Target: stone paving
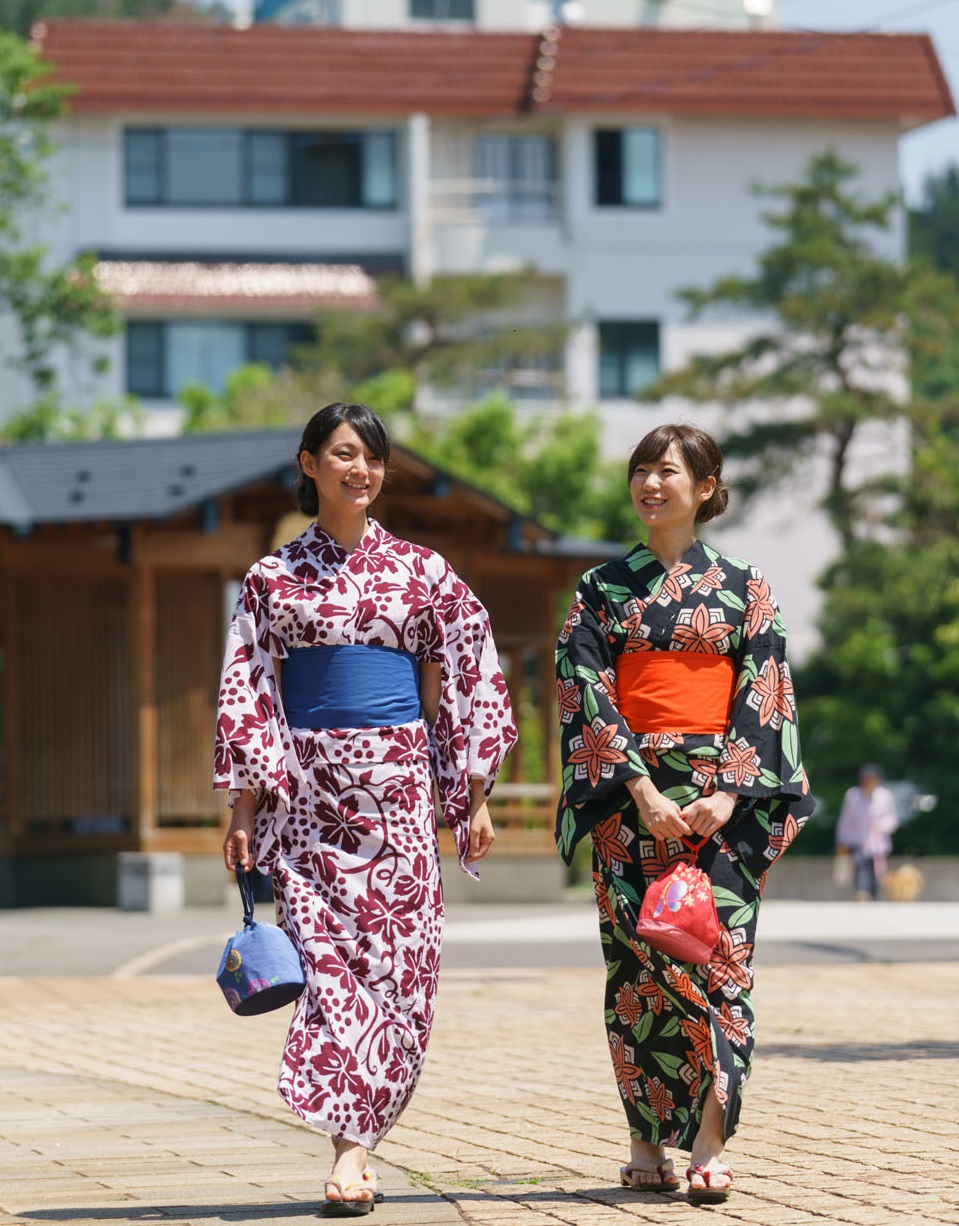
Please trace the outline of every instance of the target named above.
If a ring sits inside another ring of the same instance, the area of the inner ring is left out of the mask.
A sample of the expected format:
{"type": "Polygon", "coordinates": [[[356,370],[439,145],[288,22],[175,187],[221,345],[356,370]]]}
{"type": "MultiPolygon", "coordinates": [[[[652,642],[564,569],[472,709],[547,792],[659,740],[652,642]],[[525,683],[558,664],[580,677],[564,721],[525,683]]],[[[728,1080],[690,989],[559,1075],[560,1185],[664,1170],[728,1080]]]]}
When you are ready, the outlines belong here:
{"type": "MultiPolygon", "coordinates": [[[[756,995],[759,1022],[757,1056],[741,1129],[730,1148],[736,1190],[724,1207],[694,1208],[683,1197],[633,1193],[616,1187],[618,1166],[626,1156],[623,1122],[605,1048],[601,1016],[602,970],[596,969],[456,969],[445,972],[431,1052],[418,1094],[375,1158],[388,1198],[370,1220],[380,1226],[444,1226],[449,1223],[513,1226],[616,1226],[643,1223],[790,1226],[831,1223],[908,1226],[959,1221],[959,980],[954,963],[879,965],[774,966],[761,969],[756,995]]],[[[208,976],[167,975],[144,978],[0,978],[0,1223],[270,1222],[314,1217],[330,1152],[326,1138],[294,1120],[275,1094],[274,1079],[288,1013],[238,1020],[229,1012],[208,976]]]]}

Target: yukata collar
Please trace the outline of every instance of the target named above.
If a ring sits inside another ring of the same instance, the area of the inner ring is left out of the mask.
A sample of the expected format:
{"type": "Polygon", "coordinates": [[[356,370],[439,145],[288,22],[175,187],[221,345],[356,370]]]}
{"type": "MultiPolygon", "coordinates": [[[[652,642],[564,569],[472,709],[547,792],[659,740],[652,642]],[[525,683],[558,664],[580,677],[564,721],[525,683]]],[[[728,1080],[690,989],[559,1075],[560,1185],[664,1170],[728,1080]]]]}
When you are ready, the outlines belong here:
{"type": "MultiPolygon", "coordinates": [[[[665,566],[650,550],[646,544],[641,543],[628,553],[624,560],[628,568],[641,579],[653,579],[668,573],[665,566]]],[[[698,564],[703,570],[709,565],[710,559],[702,542],[697,537],[681,557],[679,565],[691,571],[696,570],[698,564]]]]}
{"type": "Polygon", "coordinates": [[[360,541],[352,551],[348,551],[314,521],[304,532],[305,543],[314,549],[338,555],[342,560],[361,555],[378,546],[384,537],[384,530],[377,520],[369,518],[367,529],[360,541]]]}

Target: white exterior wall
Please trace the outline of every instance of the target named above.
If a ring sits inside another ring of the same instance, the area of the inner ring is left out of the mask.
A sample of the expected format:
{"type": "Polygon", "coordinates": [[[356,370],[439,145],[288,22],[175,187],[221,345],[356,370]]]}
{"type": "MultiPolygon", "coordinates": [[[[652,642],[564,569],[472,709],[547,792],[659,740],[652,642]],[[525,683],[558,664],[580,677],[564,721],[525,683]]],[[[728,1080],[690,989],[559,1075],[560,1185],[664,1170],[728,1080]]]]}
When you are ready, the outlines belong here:
{"type": "MultiPolygon", "coordinates": [[[[568,23],[593,27],[630,27],[646,25],[678,28],[699,27],[764,28],[776,24],[778,0],[687,0],[575,0],[563,6],[559,0],[475,0],[475,22],[469,24],[474,28],[493,30],[536,31],[556,22],[558,12],[568,23]]],[[[343,27],[388,29],[427,26],[425,21],[409,19],[410,0],[340,0],[340,23],[343,27]]]]}
{"type": "MultiPolygon", "coordinates": [[[[221,208],[128,208],[123,204],[122,120],[74,118],[61,125],[56,181],[68,211],[45,234],[58,261],[85,249],[163,255],[314,257],[399,255],[420,275],[492,271],[534,265],[547,281],[535,314],[554,311],[573,323],[566,350],[570,403],[584,409],[598,400],[598,320],[659,320],[664,366],[679,366],[691,352],[735,345],[749,329],[749,320],[688,321],[675,293],[683,286],[704,287],[730,271],[748,275],[776,235],[760,223],[760,213],[780,202],[754,198],[748,189],[757,179],[771,185],[797,181],[810,157],[832,145],[861,170],[858,187],[868,199],[898,188],[897,134],[893,126],[614,114],[479,125],[414,118],[398,124],[399,207],[394,211],[221,208]],[[555,220],[531,224],[491,225],[469,207],[473,135],[494,132],[551,133],[559,143],[559,195],[555,220]],[[655,123],[662,131],[662,205],[656,209],[597,208],[594,202],[593,129],[655,123]]],[[[825,476],[821,465],[804,473],[796,488],[767,501],[745,521],[728,520],[709,531],[715,543],[764,567],[777,591],[800,655],[812,646],[818,595],[813,581],[835,553],[836,542],[816,506],[825,476]]],[[[616,401],[601,404],[606,454],[623,459],[640,436],[657,423],[682,417],[723,433],[722,411],[616,401]]],[[[864,471],[905,463],[908,454],[904,434],[876,427],[851,459],[864,471]]],[[[99,397],[121,394],[124,384],[122,338],[112,342],[112,370],[98,386],[82,385],[65,369],[70,404],[88,404],[99,397]]],[[[0,414],[20,406],[26,388],[3,372],[0,414]]],[[[901,221],[881,242],[882,253],[895,259],[905,246],[901,221]]],[[[338,124],[347,129],[388,126],[380,118],[359,116],[338,124]]],[[[191,117],[175,114],[149,117],[149,126],[186,124],[191,117]]],[[[270,116],[268,127],[296,127],[304,121],[270,116]]],[[[172,429],[176,421],[169,413],[154,418],[153,429],[172,429]]],[[[228,126],[254,126],[263,119],[237,114],[228,126]]],[[[197,115],[193,122],[210,127],[210,117],[197,115]]]]}

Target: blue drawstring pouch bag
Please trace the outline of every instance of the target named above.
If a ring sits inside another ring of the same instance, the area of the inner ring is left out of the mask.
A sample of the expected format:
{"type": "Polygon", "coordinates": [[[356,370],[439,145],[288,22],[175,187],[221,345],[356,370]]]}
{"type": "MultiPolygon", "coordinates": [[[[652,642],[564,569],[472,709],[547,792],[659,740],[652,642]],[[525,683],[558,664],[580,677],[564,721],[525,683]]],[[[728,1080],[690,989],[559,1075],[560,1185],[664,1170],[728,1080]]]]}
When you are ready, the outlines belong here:
{"type": "Polygon", "coordinates": [[[253,891],[248,872],[237,866],[236,874],[244,909],[244,925],[226,944],[215,979],[232,1010],[240,1016],[256,1015],[277,1009],[297,999],[305,988],[305,978],[297,951],[287,934],[276,926],[258,923],[253,919],[254,905],[253,891]]]}

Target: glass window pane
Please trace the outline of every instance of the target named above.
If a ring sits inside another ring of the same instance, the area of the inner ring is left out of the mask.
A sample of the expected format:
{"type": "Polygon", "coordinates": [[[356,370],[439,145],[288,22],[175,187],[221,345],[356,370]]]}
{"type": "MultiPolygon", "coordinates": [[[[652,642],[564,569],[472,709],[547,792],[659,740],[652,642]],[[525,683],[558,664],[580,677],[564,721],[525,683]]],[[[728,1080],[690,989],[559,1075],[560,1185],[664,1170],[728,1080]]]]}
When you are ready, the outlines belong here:
{"type": "Polygon", "coordinates": [[[236,129],[193,129],[175,128],[167,130],[167,200],[170,204],[189,205],[229,205],[242,203],[242,133],[236,129]]]}
{"type": "Polygon", "coordinates": [[[622,132],[622,200],[624,204],[649,207],[657,205],[660,199],[659,180],[659,132],[654,128],[630,128],[622,132]]]}
{"type": "Polygon", "coordinates": [[[354,208],[361,204],[361,141],[355,133],[293,133],[291,141],[293,204],[317,207],[354,208]]]}
{"type": "Polygon", "coordinates": [[[395,206],[397,198],[395,160],[395,142],[393,132],[366,132],[361,137],[362,161],[362,202],[365,207],[389,208],[395,206]]]}
{"type": "Polygon", "coordinates": [[[599,324],[600,355],[599,360],[599,389],[601,398],[634,397],[658,377],[660,372],[659,324],[651,321],[604,321],[599,324]]]}
{"type": "Polygon", "coordinates": [[[283,132],[253,131],[247,133],[247,152],[248,166],[247,203],[258,205],[282,205],[287,203],[288,163],[288,149],[286,136],[283,132]]]}
{"type": "Polygon", "coordinates": [[[622,201],[622,133],[618,131],[596,131],[594,135],[596,204],[601,205],[620,205],[622,201]]]}
{"type": "Polygon", "coordinates": [[[162,133],[155,130],[129,129],[124,132],[124,156],[125,200],[128,205],[161,203],[162,159],[162,133]]]}
{"type": "Polygon", "coordinates": [[[126,327],[126,389],[129,394],[151,398],[163,397],[166,393],[164,378],[164,324],[155,322],[129,322],[126,327]]]}
{"type": "Polygon", "coordinates": [[[225,388],[227,376],[246,361],[245,329],[243,323],[224,323],[201,321],[168,323],[167,328],[167,386],[170,393],[176,396],[187,382],[196,382],[217,392],[225,388]]]}
{"type": "Polygon", "coordinates": [[[438,20],[475,20],[475,0],[410,0],[410,16],[415,19],[438,20]]]}

